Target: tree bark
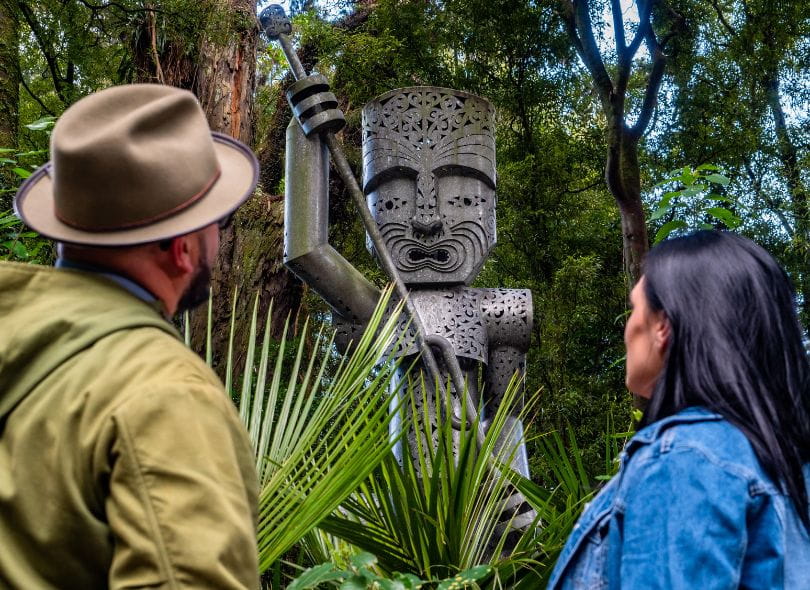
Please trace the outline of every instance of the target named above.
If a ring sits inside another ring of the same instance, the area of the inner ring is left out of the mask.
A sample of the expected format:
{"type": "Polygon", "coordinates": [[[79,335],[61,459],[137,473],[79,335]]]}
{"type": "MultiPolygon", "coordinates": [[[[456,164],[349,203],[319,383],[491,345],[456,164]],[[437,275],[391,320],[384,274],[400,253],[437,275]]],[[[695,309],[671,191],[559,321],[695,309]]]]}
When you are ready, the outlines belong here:
{"type": "MultiPolygon", "coordinates": [[[[258,296],[259,318],[265,318],[273,301],[272,335],[277,338],[281,336],[286,318],[297,314],[301,301],[301,284],[283,267],[283,198],[268,193],[261,185],[246,204],[238,210],[231,225],[222,231],[219,255],[212,277],[212,343],[214,368],[222,375],[226,358],[231,320],[235,321],[234,360],[237,375],[242,371],[249,335],[247,328],[252,312],[254,300],[258,296]],[[238,290],[238,294],[232,319],[232,297],[238,290]]],[[[253,146],[255,129],[253,105],[256,83],[256,56],[258,40],[258,27],[255,15],[255,3],[251,0],[216,0],[218,9],[227,12],[229,27],[225,45],[203,39],[195,56],[178,56],[169,43],[141,42],[139,65],[140,77],[190,89],[198,96],[212,130],[222,132],[253,146]]],[[[204,351],[208,310],[200,309],[191,314],[192,345],[199,353],[204,351]]],[[[156,29],[146,20],[147,34],[156,35],[156,29]]]]}
{"type": "MultiPolygon", "coordinates": [[[[9,0],[0,0],[0,147],[7,148],[16,148],[18,143],[20,70],[18,49],[19,27],[18,15],[15,4],[9,0]]],[[[4,188],[13,188],[12,178],[2,178],[4,188]]],[[[0,209],[7,209],[10,204],[10,196],[0,204],[0,209]]]]}

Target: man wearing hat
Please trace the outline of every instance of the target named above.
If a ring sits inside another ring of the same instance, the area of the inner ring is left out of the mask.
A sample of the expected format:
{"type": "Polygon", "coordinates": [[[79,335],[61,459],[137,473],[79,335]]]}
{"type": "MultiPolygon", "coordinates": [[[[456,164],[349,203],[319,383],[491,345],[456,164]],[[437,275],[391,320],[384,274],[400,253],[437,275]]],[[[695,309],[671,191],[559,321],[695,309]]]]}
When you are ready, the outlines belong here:
{"type": "Polygon", "coordinates": [[[217,377],[180,339],[167,318],[207,298],[209,274],[219,246],[218,225],[250,196],[257,182],[258,162],[247,147],[230,138],[210,131],[198,102],[190,92],[155,84],[113,87],[84,98],[67,110],[53,129],[50,160],[21,186],[14,205],[25,224],[58,243],[58,268],[2,263],[0,270],[0,588],[257,588],[258,582],[255,531],[258,488],[252,449],[234,408],[217,377]]]}

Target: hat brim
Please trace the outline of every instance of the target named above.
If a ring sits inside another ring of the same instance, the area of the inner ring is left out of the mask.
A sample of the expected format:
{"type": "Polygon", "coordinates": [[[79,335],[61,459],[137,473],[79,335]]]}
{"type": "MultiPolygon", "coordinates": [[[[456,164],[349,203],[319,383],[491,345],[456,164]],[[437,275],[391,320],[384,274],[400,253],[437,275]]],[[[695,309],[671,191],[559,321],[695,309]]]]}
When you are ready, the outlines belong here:
{"type": "Polygon", "coordinates": [[[252,195],[258,181],[259,165],[254,153],[241,142],[220,133],[212,133],[215,152],[220,168],[220,176],[204,196],[177,213],[166,218],[143,226],[121,230],[91,232],[75,228],[60,221],[55,214],[53,184],[50,176],[51,162],[47,163],[32,174],[21,186],[16,196],[14,205],[15,211],[25,224],[42,235],[56,241],[85,245],[106,246],[129,246],[164,240],[198,230],[228,216],[252,195]]]}

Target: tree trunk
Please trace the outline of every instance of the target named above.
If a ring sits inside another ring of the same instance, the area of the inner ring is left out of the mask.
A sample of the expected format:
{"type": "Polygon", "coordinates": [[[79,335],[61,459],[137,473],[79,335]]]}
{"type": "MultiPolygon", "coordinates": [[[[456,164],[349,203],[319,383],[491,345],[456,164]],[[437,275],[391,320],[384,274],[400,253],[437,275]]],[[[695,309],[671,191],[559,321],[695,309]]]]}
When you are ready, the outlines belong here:
{"type": "Polygon", "coordinates": [[[559,10],[572,44],[590,74],[607,122],[607,152],[605,174],[607,185],[620,210],[625,268],[629,285],[635,284],[640,277],[642,260],[649,248],[646,220],[641,200],[640,174],[638,158],[638,141],[650,125],[667,60],[662,47],[682,27],[682,19],[660,0],[642,0],[638,2],[639,24],[630,40],[626,39],[623,15],[617,3],[611,3],[617,65],[609,71],[594,33],[589,0],[559,0],[559,10]],[[639,67],[636,57],[642,43],[646,45],[650,62],[647,72],[643,98],[634,124],[627,123],[627,95],[633,67],[639,67]],[[660,44],[652,25],[653,8],[667,9],[671,28],[660,44]]]}
{"type": "MultiPolygon", "coordinates": [[[[234,359],[237,375],[241,373],[248,343],[247,323],[252,313],[254,299],[258,296],[260,320],[265,317],[273,300],[272,335],[280,338],[286,317],[297,315],[301,300],[301,284],[283,267],[283,199],[268,193],[260,186],[244,206],[239,209],[230,227],[222,231],[219,257],[212,276],[213,318],[212,343],[214,368],[223,375],[230,330],[233,293],[238,290],[234,318],[237,328],[234,343],[234,359]]],[[[157,32],[147,17],[146,24],[149,41],[143,41],[139,50],[139,77],[187,88],[197,95],[212,129],[230,135],[252,147],[255,133],[253,104],[256,82],[256,58],[258,35],[254,2],[250,0],[217,0],[218,8],[227,12],[229,28],[225,45],[203,39],[195,56],[179,55],[169,43],[152,42],[157,32]]],[[[192,345],[199,353],[204,351],[208,310],[198,309],[191,316],[192,345]]]]}
{"type": "MultiPolygon", "coordinates": [[[[0,0],[0,148],[16,148],[18,143],[20,71],[18,49],[19,26],[18,15],[15,4],[9,0],[0,0]]],[[[13,188],[12,178],[2,178],[4,188],[13,188]]],[[[11,203],[5,199],[0,205],[0,209],[7,209],[11,203]]]]}
{"type": "Polygon", "coordinates": [[[629,130],[624,129],[619,141],[618,159],[608,157],[606,165],[606,177],[611,175],[610,168],[616,168],[620,184],[610,188],[620,210],[623,244],[623,254],[625,269],[630,285],[634,284],[640,278],[643,259],[649,248],[649,241],[646,223],[646,218],[641,199],[640,171],[638,159],[638,143],[629,130]]]}
{"type": "Polygon", "coordinates": [[[810,258],[810,211],[808,207],[808,191],[801,177],[801,168],[796,147],[788,131],[785,115],[782,107],[777,67],[773,68],[763,80],[767,96],[768,105],[772,115],[777,142],[778,154],[787,187],[791,196],[791,207],[794,220],[794,230],[792,238],[792,248],[798,261],[793,273],[798,291],[801,296],[800,313],[803,325],[807,327],[810,320],[810,277],[806,266],[810,258]]]}

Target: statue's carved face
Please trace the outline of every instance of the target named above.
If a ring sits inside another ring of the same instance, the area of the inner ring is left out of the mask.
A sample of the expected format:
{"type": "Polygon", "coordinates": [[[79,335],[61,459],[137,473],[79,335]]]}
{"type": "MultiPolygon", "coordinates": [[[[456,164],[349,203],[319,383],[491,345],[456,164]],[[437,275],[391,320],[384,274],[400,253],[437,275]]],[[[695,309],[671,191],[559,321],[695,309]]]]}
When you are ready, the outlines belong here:
{"type": "Polygon", "coordinates": [[[364,186],[370,209],[377,222],[386,245],[406,284],[469,284],[476,276],[496,241],[495,208],[495,154],[493,132],[494,118],[491,106],[481,98],[461,92],[431,87],[400,89],[379,97],[364,107],[363,114],[364,186]]]}

